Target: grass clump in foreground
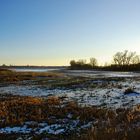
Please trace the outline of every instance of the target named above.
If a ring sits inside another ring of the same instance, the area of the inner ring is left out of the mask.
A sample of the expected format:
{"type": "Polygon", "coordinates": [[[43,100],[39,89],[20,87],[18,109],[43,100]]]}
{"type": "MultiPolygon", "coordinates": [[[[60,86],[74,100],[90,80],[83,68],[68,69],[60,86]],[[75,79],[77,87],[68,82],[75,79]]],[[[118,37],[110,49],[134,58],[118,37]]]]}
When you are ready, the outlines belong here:
{"type": "MultiPolygon", "coordinates": [[[[69,121],[74,120],[79,120],[79,125],[84,123],[85,124],[89,122],[93,122],[93,125],[86,129],[84,129],[79,132],[75,130],[70,133],[65,133],[56,135],[52,135],[47,133],[38,134],[26,134],[28,135],[23,134],[21,135],[25,140],[28,136],[33,138],[31,139],[38,139],[49,138],[52,140],[61,140],[59,139],[66,140],[108,140],[136,140],[140,138],[140,125],[139,127],[140,119],[140,106],[138,106],[134,109],[118,109],[114,110],[104,109],[93,107],[81,107],[76,103],[71,101],[71,102],[64,103],[62,99],[57,97],[51,96],[45,99],[41,98],[33,97],[24,97],[8,95],[1,95],[0,110],[0,127],[11,126],[17,126],[22,124],[27,121],[33,121],[40,122],[45,121],[49,124],[56,124],[59,119],[64,119],[69,118],[69,121]],[[71,113],[71,117],[67,116],[71,113]]],[[[3,139],[4,137],[16,139],[20,134],[0,134],[0,138],[3,139]]]]}

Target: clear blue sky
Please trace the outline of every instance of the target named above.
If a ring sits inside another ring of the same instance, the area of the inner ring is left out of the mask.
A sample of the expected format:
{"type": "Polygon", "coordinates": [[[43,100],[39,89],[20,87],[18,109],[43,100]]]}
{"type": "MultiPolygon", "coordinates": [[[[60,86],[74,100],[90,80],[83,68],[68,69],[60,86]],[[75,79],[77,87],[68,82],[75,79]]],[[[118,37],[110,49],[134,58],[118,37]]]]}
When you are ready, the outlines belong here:
{"type": "Polygon", "coordinates": [[[87,59],[91,57],[96,57],[99,61],[100,64],[104,64],[107,60],[109,62],[114,53],[127,49],[131,51],[137,51],[138,55],[140,52],[140,0],[0,0],[0,64],[7,64],[24,65],[28,64],[33,65],[68,65],[70,60],[73,59],[77,60],[82,58],[87,59]]]}

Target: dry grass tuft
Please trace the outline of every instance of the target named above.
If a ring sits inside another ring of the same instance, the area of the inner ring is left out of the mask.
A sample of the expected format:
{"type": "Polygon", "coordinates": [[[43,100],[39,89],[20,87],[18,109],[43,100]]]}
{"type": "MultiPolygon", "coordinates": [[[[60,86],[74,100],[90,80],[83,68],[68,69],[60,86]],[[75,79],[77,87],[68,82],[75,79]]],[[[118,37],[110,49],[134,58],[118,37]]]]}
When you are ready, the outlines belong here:
{"type": "Polygon", "coordinates": [[[133,88],[130,87],[128,88],[124,91],[124,94],[128,94],[133,93],[135,92],[133,88]]]}

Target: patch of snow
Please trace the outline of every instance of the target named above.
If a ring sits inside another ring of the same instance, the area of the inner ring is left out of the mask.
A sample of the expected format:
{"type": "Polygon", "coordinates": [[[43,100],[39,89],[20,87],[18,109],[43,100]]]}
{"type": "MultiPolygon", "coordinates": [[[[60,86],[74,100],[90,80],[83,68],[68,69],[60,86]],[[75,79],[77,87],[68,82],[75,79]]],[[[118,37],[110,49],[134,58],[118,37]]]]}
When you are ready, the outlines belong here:
{"type": "Polygon", "coordinates": [[[84,88],[66,89],[55,89],[49,90],[46,88],[39,87],[36,85],[28,85],[30,86],[24,85],[11,85],[3,87],[0,87],[0,93],[11,94],[25,96],[40,96],[47,97],[48,95],[52,95],[60,97],[67,97],[63,99],[65,100],[63,101],[75,101],[82,105],[92,105],[101,107],[116,108],[125,107],[125,108],[134,106],[140,103],[140,81],[138,80],[133,79],[129,78],[126,78],[125,81],[110,81],[108,82],[103,80],[102,82],[101,80],[89,81],[95,86],[92,88],[86,88],[86,85],[83,85],[84,88]],[[124,91],[131,86],[134,89],[135,93],[128,94],[124,94],[124,91]]]}
{"type": "Polygon", "coordinates": [[[61,123],[51,124],[50,126],[48,123],[44,122],[40,123],[34,122],[30,121],[32,122],[25,122],[23,126],[10,127],[0,128],[0,134],[4,134],[2,133],[9,134],[13,134],[11,133],[20,134],[27,134],[31,133],[40,134],[45,133],[57,135],[60,134],[64,134],[65,132],[76,131],[83,129],[89,128],[92,124],[91,122],[86,124],[81,124],[79,120],[72,120],[68,119],[64,121],[63,119],[59,120],[60,122],[61,120],[61,123]],[[34,127],[30,127],[35,124],[39,124],[34,127]]]}
{"type": "Polygon", "coordinates": [[[63,90],[57,89],[51,90],[47,90],[43,88],[40,88],[36,86],[33,86],[29,85],[31,86],[27,86],[19,85],[21,86],[13,85],[9,85],[11,86],[1,87],[0,88],[0,93],[3,93],[16,95],[27,96],[47,96],[51,94],[56,95],[54,94],[59,94],[64,93],[68,91],[70,90],[63,90]]]}
{"type": "Polygon", "coordinates": [[[2,128],[0,129],[0,133],[5,133],[9,134],[14,133],[26,133],[26,134],[31,132],[32,129],[31,128],[27,128],[27,127],[28,126],[24,125],[21,127],[8,127],[2,128]]]}

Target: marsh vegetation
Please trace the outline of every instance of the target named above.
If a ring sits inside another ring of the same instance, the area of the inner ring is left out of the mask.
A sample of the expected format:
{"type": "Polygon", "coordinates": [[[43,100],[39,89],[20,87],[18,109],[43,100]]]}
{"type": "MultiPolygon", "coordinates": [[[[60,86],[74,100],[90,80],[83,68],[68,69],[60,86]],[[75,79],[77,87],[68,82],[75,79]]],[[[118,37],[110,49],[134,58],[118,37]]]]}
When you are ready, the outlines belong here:
{"type": "Polygon", "coordinates": [[[108,73],[104,72],[76,71],[65,70],[52,72],[18,72],[2,69],[0,71],[0,139],[19,139],[36,139],[41,140],[45,139],[56,140],[74,140],[78,139],[85,140],[108,140],[112,139],[119,140],[130,140],[134,139],[136,140],[140,138],[140,78],[139,73],[108,73]]]}

